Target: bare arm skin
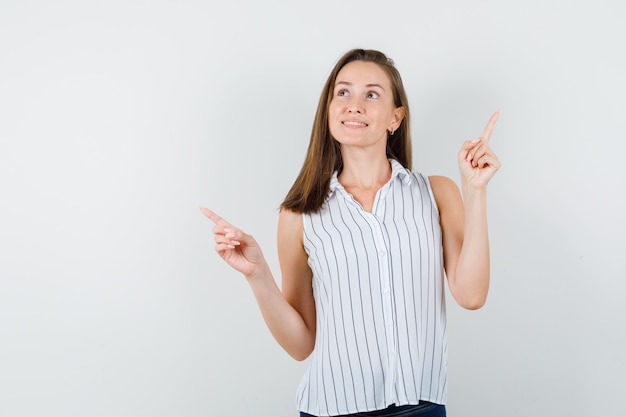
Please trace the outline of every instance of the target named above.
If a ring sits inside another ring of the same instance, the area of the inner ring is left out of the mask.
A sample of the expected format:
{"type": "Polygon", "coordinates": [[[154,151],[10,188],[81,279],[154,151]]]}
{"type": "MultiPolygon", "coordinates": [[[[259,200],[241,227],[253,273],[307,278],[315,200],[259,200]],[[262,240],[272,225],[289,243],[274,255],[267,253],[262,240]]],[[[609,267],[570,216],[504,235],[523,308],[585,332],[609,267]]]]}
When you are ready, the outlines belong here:
{"type": "Polygon", "coordinates": [[[302,214],[283,209],[280,214],[278,229],[278,253],[282,276],[282,289],[283,295],[287,301],[300,315],[306,327],[299,338],[297,355],[291,354],[295,359],[302,360],[309,356],[314,349],[316,329],[316,311],[312,285],[312,272],[308,264],[308,256],[304,250],[303,237],[303,221],[302,214]]]}
{"type": "Polygon", "coordinates": [[[499,111],[491,117],[482,136],[478,139],[464,143],[458,155],[463,197],[455,183],[450,178],[435,176],[429,178],[439,210],[443,237],[444,263],[450,291],[458,304],[465,308],[474,310],[482,307],[487,299],[490,277],[490,264],[486,206],[486,190],[488,182],[499,168],[501,164],[489,146],[490,135],[499,115],[499,111]]]}
{"type": "Polygon", "coordinates": [[[283,273],[283,285],[284,293],[279,290],[260,248],[253,237],[234,227],[209,209],[201,208],[202,213],[216,224],[213,228],[216,243],[215,250],[229,265],[245,276],[254,294],[264,319],[270,331],[279,344],[295,359],[302,360],[309,356],[313,349],[315,337],[315,310],[311,282],[311,272],[307,262],[307,257],[302,244],[302,216],[285,210],[280,214],[278,232],[280,262],[283,273]]]}

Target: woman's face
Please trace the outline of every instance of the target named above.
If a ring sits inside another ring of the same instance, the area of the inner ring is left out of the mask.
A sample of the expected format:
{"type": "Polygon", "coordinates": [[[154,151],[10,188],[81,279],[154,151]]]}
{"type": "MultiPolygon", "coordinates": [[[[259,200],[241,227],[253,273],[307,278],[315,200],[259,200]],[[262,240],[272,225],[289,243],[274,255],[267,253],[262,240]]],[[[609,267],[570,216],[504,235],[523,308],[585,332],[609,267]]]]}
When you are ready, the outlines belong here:
{"type": "Polygon", "coordinates": [[[328,122],[331,135],[340,143],[343,149],[347,146],[365,147],[378,146],[384,150],[386,146],[387,132],[398,128],[403,116],[403,108],[395,108],[391,83],[385,71],[375,63],[362,61],[354,61],[342,67],[337,76],[329,109],[328,122]]]}

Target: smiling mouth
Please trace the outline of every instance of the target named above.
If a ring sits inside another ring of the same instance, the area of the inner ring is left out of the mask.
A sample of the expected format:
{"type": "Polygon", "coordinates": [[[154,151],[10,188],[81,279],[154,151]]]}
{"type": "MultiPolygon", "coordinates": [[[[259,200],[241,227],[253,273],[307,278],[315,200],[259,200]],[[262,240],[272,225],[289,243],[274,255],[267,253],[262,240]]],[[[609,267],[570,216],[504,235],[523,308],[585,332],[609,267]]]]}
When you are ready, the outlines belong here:
{"type": "Polygon", "coordinates": [[[360,127],[366,127],[369,126],[365,123],[353,121],[343,121],[342,124],[347,126],[360,127]]]}

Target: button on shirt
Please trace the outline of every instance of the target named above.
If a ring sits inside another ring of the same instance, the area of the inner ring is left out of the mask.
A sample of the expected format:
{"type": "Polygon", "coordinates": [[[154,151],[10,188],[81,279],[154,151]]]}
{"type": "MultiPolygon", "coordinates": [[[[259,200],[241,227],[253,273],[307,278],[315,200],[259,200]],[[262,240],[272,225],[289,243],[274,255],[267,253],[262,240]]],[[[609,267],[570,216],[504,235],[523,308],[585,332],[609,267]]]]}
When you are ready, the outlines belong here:
{"type": "Polygon", "coordinates": [[[297,406],[300,411],[319,416],[328,416],[384,409],[390,405],[416,404],[421,400],[445,404],[447,393],[446,319],[444,297],[442,242],[438,211],[428,179],[421,174],[410,172],[395,160],[390,160],[392,171],[391,179],[377,193],[371,213],[367,212],[338,182],[336,173],[331,179],[329,196],[319,212],[303,215],[305,249],[313,276],[312,282],[316,307],[316,343],[306,372],[298,389],[297,406]]]}

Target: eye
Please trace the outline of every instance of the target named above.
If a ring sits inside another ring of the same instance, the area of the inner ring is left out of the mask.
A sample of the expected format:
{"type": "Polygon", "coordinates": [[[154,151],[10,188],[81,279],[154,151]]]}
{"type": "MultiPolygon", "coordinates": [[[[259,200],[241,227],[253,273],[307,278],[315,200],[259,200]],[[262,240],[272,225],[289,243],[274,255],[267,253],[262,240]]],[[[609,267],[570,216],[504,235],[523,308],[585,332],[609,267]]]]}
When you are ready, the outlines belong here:
{"type": "Polygon", "coordinates": [[[349,94],[350,93],[346,90],[344,89],[337,91],[337,96],[342,97],[348,96],[349,94]]]}
{"type": "Polygon", "coordinates": [[[372,91],[368,93],[366,97],[369,99],[376,99],[380,97],[378,93],[373,91],[372,91]]]}

